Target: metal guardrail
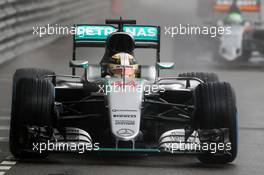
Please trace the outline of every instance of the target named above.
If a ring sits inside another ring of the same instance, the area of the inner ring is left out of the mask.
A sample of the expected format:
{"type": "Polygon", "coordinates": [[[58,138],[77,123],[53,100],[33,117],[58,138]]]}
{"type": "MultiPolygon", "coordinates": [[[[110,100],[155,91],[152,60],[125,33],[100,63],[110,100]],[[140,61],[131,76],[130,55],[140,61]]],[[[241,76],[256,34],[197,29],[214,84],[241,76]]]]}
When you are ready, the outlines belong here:
{"type": "Polygon", "coordinates": [[[64,26],[70,26],[76,22],[81,21],[85,19],[95,19],[102,18],[110,14],[111,0],[42,0],[0,0],[0,64],[17,56],[22,53],[35,48],[40,47],[53,41],[62,35],[45,36],[40,38],[38,35],[33,35],[33,27],[39,26],[54,25],[56,24],[64,26]]]}

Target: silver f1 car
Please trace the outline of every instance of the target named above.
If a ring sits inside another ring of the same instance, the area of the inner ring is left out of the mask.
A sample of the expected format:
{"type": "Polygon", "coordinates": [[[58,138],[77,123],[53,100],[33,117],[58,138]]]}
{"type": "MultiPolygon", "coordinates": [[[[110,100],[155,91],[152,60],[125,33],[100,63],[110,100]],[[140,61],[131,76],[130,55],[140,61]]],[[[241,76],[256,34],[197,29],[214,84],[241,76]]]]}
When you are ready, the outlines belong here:
{"type": "Polygon", "coordinates": [[[213,73],[190,72],[180,74],[174,77],[160,77],[159,72],[163,69],[173,69],[174,63],[160,62],[160,26],[136,25],[136,20],[106,20],[106,25],[92,25],[82,24],[76,25],[76,33],[73,39],[73,59],[69,62],[72,69],[72,75],[60,75],[48,70],[30,68],[17,70],[13,79],[13,90],[10,135],[10,149],[12,154],[18,158],[39,157],[46,157],[51,151],[62,152],[111,152],[155,154],[166,155],[189,154],[196,155],[202,163],[226,163],[231,162],[236,158],[238,142],[237,113],[235,94],[229,83],[219,81],[217,75],[213,73]],[[105,47],[105,53],[99,65],[91,65],[86,61],[76,60],[75,53],[79,47],[105,47]],[[134,57],[134,48],[151,48],[156,50],[156,62],[154,66],[148,65],[138,65],[134,57]],[[76,75],[75,68],[80,68],[82,75],[76,75]]]}
{"type": "MultiPolygon", "coordinates": [[[[223,11],[228,11],[227,16],[222,20],[217,22],[219,26],[223,26],[230,27],[230,31],[225,33],[220,36],[219,47],[218,53],[216,55],[217,60],[221,62],[232,63],[242,62],[246,62],[250,59],[253,52],[258,52],[258,54],[263,55],[264,53],[264,31],[261,27],[261,5],[260,0],[252,0],[248,1],[242,0],[234,0],[232,4],[229,9],[229,6],[225,4],[225,8],[219,4],[215,8],[216,10],[223,11]],[[255,22],[252,20],[244,19],[242,12],[246,12],[255,12],[259,13],[259,22],[255,22]]],[[[231,3],[233,1],[226,1],[231,3]]]]}

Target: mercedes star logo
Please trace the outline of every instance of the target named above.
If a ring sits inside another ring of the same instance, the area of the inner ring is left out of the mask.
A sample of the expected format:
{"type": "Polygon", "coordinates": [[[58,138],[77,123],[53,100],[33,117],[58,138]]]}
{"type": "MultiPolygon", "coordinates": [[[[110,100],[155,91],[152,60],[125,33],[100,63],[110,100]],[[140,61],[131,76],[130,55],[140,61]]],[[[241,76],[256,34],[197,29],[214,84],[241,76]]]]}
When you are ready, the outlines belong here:
{"type": "Polygon", "coordinates": [[[134,131],[130,129],[126,129],[124,128],[119,130],[118,129],[117,134],[124,137],[128,137],[133,135],[134,133],[134,131]]]}

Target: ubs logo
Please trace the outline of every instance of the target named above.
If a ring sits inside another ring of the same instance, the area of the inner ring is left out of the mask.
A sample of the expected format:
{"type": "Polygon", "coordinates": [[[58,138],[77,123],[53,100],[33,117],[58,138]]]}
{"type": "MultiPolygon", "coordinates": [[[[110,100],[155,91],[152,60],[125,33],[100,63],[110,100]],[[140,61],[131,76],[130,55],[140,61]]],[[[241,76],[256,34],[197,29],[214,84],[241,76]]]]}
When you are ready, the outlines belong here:
{"type": "Polygon", "coordinates": [[[122,128],[124,129],[119,129],[117,132],[117,134],[124,137],[128,137],[134,135],[134,131],[130,129],[122,128]]]}

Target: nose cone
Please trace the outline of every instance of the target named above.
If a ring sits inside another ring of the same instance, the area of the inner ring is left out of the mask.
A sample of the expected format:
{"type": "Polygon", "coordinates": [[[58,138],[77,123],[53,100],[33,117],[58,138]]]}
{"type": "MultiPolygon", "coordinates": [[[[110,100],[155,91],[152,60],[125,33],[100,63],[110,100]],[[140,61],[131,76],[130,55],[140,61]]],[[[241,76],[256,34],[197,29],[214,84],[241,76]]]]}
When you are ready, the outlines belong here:
{"type": "Polygon", "coordinates": [[[138,136],[140,129],[141,109],[143,97],[143,88],[138,88],[142,85],[140,81],[136,80],[126,81],[126,83],[118,83],[123,79],[115,79],[108,83],[110,87],[107,96],[108,104],[111,129],[112,134],[118,139],[121,140],[126,141],[135,139],[138,136]]]}
{"type": "Polygon", "coordinates": [[[220,54],[224,59],[228,61],[232,61],[236,60],[240,55],[241,57],[241,49],[239,48],[231,47],[233,48],[228,47],[230,48],[223,47],[225,48],[221,48],[220,50],[220,54]]]}

